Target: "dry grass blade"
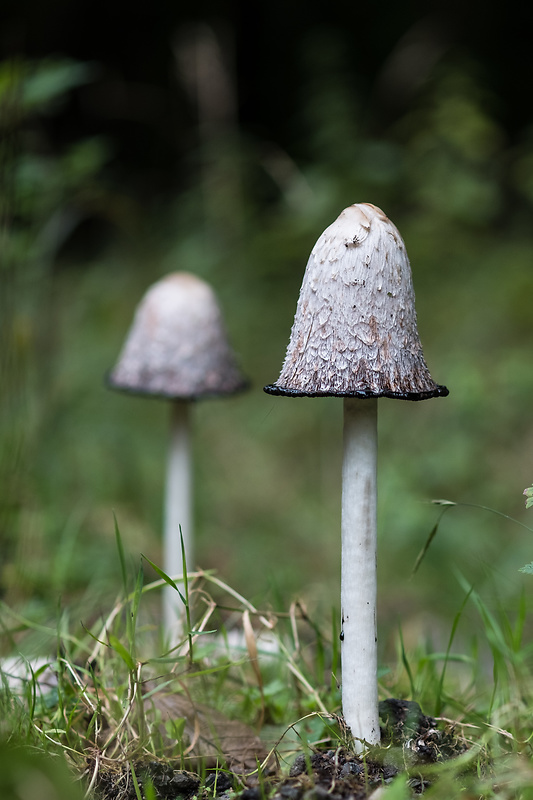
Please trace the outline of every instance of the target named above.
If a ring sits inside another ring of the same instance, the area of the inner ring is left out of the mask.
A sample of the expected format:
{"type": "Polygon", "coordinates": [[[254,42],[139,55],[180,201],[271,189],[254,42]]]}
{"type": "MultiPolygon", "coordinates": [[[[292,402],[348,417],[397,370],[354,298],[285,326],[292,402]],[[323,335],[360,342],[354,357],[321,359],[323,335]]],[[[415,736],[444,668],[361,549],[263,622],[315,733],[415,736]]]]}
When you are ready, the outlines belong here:
{"type": "MultiPolygon", "coordinates": [[[[217,607],[216,603],[212,598],[206,597],[205,600],[207,607],[200,622],[194,626],[194,631],[189,638],[188,636],[183,644],[183,645],[177,648],[179,657],[188,658],[190,654],[190,646],[195,644],[199,638],[205,631],[209,621],[217,607]]],[[[173,668],[174,671],[178,665],[178,661],[173,668]]]]}
{"type": "Polygon", "coordinates": [[[287,662],[287,666],[289,669],[306,690],[313,698],[317,706],[322,714],[327,715],[329,713],[323,703],[318,693],[311,685],[296,666],[290,658],[287,662]]]}
{"type": "MultiPolygon", "coordinates": [[[[134,596],[135,592],[131,592],[126,598],[117,602],[105,620],[98,635],[93,637],[97,640],[87,659],[90,663],[97,659],[100,655],[102,648],[106,646],[105,639],[115,620],[124,608],[130,604],[134,596]]],[[[143,595],[147,593],[163,587],[168,584],[164,579],[159,579],[143,586],[141,593],[143,595]]],[[[200,569],[199,571],[187,573],[189,580],[200,578],[206,578],[209,574],[200,569]]],[[[180,574],[175,576],[171,576],[172,580],[178,581],[184,577],[180,574]]]]}
{"type": "Polygon", "coordinates": [[[137,665],[137,670],[136,674],[130,674],[130,679],[129,683],[130,687],[129,696],[126,708],[118,724],[112,732],[111,732],[102,749],[102,755],[105,755],[106,751],[122,730],[126,723],[134,707],[137,695],[138,686],[141,680],[142,663],[137,665]]]}
{"type": "Polygon", "coordinates": [[[96,751],[94,759],[94,765],[89,783],[86,791],[83,798],[89,798],[92,796],[92,792],[96,784],[98,776],[100,764],[100,753],[96,751]]]}
{"type": "Polygon", "coordinates": [[[244,608],[249,610],[249,612],[257,616],[265,627],[269,630],[272,630],[275,626],[276,620],[270,620],[264,615],[260,613],[256,607],[235,590],[226,583],[222,581],[215,576],[208,573],[202,573],[208,582],[210,582],[222,589],[244,606],[244,608]]]}
{"type": "Polygon", "coordinates": [[[299,611],[301,612],[301,607],[299,602],[293,601],[290,606],[289,612],[289,616],[290,620],[291,630],[294,642],[294,653],[297,654],[300,652],[300,644],[298,631],[297,624],[296,612],[299,611]]]}
{"type": "Polygon", "coordinates": [[[243,630],[247,649],[250,659],[250,663],[256,677],[259,688],[262,693],[263,683],[262,676],[258,659],[257,641],[250,619],[249,611],[245,610],[242,616],[243,630]]]}
{"type": "Polygon", "coordinates": [[[263,723],[265,714],[265,702],[262,676],[258,658],[257,641],[250,619],[249,610],[244,610],[242,617],[243,630],[247,649],[250,658],[250,662],[256,678],[261,700],[261,711],[258,726],[261,727],[263,723]]]}
{"type": "Polygon", "coordinates": [[[80,690],[81,695],[92,711],[96,712],[97,708],[94,704],[88,692],[87,691],[87,687],[83,685],[77,672],[69,661],[61,657],[58,661],[66,667],[70,674],[72,678],[80,690]]]}

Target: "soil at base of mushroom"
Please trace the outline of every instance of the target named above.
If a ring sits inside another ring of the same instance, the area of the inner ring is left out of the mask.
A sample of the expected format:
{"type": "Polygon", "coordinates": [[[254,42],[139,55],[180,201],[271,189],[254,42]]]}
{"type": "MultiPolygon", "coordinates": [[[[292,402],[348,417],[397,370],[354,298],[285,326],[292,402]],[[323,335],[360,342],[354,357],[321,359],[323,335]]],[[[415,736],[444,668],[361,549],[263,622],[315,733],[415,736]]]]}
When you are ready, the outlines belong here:
{"type": "MultiPolygon", "coordinates": [[[[457,735],[452,726],[439,724],[434,718],[424,715],[416,702],[390,699],[380,703],[380,716],[382,724],[382,742],[363,757],[343,748],[310,751],[296,755],[288,775],[269,775],[259,782],[254,778],[248,780],[243,787],[242,780],[230,772],[212,771],[202,778],[197,774],[182,769],[176,764],[154,760],[135,764],[135,773],[142,791],[143,780],[149,779],[159,800],[189,799],[208,800],[214,796],[224,800],[261,800],[267,797],[273,800],[363,800],[370,798],[379,787],[388,785],[402,772],[409,772],[408,784],[413,794],[422,794],[429,785],[417,772],[416,766],[441,762],[459,755],[467,749],[464,739],[457,735]]],[[[137,796],[128,764],[124,764],[124,769],[101,773],[96,787],[96,797],[106,800],[136,800],[137,796]]]]}

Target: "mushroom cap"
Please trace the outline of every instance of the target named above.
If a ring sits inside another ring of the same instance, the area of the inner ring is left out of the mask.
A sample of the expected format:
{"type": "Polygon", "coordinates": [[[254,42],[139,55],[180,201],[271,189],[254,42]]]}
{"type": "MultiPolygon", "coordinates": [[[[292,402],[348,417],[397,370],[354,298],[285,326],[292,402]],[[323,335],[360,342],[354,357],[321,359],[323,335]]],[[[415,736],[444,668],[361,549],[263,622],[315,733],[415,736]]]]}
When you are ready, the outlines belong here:
{"type": "Polygon", "coordinates": [[[220,309],[214,293],[209,285],[194,275],[182,271],[167,275],[150,287],[137,307],[132,325],[117,363],[107,376],[107,383],[111,388],[141,394],[147,394],[172,399],[191,400],[206,396],[231,394],[246,388],[248,383],[237,366],[236,358],[229,344],[220,309]]]}
{"type": "Polygon", "coordinates": [[[285,360],[278,381],[263,388],[265,392],[276,395],[299,396],[387,397],[411,400],[418,400],[448,395],[448,388],[434,384],[425,362],[417,328],[415,301],[410,265],[405,246],[399,231],[381,210],[372,204],[362,203],[347,207],[318,239],[311,253],[304,276],[285,360]]]}

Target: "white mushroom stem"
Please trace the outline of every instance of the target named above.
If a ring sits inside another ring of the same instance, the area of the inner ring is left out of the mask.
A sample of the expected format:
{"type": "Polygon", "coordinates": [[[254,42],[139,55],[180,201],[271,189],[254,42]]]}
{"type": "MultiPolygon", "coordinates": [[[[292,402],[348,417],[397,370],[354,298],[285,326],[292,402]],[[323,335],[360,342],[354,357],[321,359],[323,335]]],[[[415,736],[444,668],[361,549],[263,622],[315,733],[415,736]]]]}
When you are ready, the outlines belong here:
{"type": "MultiPolygon", "coordinates": [[[[192,479],[189,417],[190,413],[190,403],[186,401],[173,401],[171,405],[171,425],[166,482],[164,521],[164,570],[168,576],[180,576],[183,572],[183,566],[180,533],[181,526],[188,571],[194,568],[191,501],[192,495],[192,479]]],[[[167,635],[175,633],[184,627],[177,622],[183,617],[184,609],[178,594],[171,586],[165,586],[163,590],[163,611],[164,629],[167,635]]]]}
{"type": "Polygon", "coordinates": [[[344,448],[342,474],[342,548],[341,583],[342,643],[341,647],[342,667],[342,706],[344,719],[355,739],[356,750],[361,751],[364,746],[360,740],[374,745],[380,741],[377,684],[377,636],[376,613],[377,577],[376,571],[377,517],[377,399],[359,399],[345,398],[344,403],[344,448]]]}

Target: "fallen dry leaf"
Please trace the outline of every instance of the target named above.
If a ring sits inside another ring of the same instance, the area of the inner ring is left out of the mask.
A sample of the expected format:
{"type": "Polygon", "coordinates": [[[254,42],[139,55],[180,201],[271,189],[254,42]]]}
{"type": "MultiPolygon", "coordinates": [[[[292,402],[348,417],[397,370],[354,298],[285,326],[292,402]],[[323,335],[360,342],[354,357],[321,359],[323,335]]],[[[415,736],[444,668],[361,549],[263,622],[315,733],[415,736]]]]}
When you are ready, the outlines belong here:
{"type": "Polygon", "coordinates": [[[177,741],[170,738],[164,724],[168,720],[186,720],[181,744],[185,759],[189,766],[203,760],[208,767],[226,762],[229,769],[239,774],[251,773],[268,757],[268,752],[263,742],[251,727],[239,721],[230,719],[220,712],[192,700],[164,683],[160,691],[153,681],[144,685],[150,695],[144,700],[145,712],[148,718],[158,711],[161,716],[161,734],[170,746],[177,741]]]}

